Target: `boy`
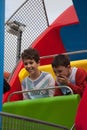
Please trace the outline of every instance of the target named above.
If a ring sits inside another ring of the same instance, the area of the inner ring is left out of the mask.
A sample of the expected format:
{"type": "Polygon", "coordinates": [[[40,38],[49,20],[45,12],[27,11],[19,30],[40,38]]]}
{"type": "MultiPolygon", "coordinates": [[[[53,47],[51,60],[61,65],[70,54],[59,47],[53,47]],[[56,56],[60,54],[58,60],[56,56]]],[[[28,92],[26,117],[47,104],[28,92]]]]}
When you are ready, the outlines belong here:
{"type": "MultiPolygon", "coordinates": [[[[55,81],[52,76],[52,75],[46,72],[40,71],[38,68],[38,67],[40,64],[40,58],[37,50],[33,48],[29,48],[25,50],[24,51],[21,56],[22,56],[22,58],[24,65],[25,69],[29,72],[29,76],[24,79],[22,83],[22,90],[26,90],[37,89],[42,89],[50,87],[53,87],[55,85],[55,81]]],[[[24,95],[24,99],[31,99],[44,97],[53,96],[54,94],[54,90],[49,90],[39,91],[39,90],[34,93],[35,92],[29,92],[25,94],[22,95],[24,95]]]]}
{"type": "MultiPolygon", "coordinates": [[[[80,96],[82,96],[85,88],[87,84],[87,72],[84,70],[80,68],[72,67],[71,68],[69,57],[67,55],[59,54],[61,55],[57,55],[54,59],[52,63],[52,67],[57,79],[57,85],[61,85],[68,86],[73,90],[74,94],[80,94],[80,96]]],[[[66,89],[62,88],[61,89],[62,94],[65,94],[65,90],[66,89]]],[[[55,96],[58,95],[58,89],[56,89],[54,96],[55,94],[55,96]]]]}

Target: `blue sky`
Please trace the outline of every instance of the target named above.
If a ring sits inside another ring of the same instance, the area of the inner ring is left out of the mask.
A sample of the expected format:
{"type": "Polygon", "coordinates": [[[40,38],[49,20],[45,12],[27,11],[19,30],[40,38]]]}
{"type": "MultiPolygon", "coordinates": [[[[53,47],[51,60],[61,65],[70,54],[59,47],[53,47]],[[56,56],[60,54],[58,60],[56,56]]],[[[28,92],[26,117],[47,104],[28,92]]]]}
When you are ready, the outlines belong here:
{"type": "MultiPolygon", "coordinates": [[[[55,19],[57,17],[67,8],[71,5],[72,5],[72,0],[44,0],[47,11],[49,22],[50,23],[52,23],[55,19]]],[[[10,16],[19,8],[21,4],[25,2],[27,0],[5,0],[5,22],[8,18],[9,19],[10,16]]]]}

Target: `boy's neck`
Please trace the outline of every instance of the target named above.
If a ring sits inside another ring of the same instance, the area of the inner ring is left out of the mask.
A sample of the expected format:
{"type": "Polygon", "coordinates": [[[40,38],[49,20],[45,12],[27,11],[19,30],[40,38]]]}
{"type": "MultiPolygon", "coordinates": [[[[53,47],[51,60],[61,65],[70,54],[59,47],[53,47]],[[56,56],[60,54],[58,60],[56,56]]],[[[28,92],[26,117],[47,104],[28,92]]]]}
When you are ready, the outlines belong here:
{"type": "Polygon", "coordinates": [[[34,80],[38,78],[40,76],[41,72],[41,71],[38,70],[37,72],[29,76],[30,78],[30,79],[34,80]]]}

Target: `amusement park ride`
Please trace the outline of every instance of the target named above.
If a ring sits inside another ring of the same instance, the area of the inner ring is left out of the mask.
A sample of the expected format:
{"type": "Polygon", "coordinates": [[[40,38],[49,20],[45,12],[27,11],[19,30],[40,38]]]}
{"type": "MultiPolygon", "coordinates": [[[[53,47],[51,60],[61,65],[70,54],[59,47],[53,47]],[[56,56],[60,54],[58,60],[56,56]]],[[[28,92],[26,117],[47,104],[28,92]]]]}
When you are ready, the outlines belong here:
{"type": "MultiPolygon", "coordinates": [[[[86,51],[87,43],[87,35],[86,37],[87,31],[87,18],[86,14],[87,10],[86,4],[87,6],[87,1],[85,0],[73,0],[73,5],[71,6],[60,15],[43,33],[32,43],[31,47],[35,48],[40,51],[41,60],[41,64],[40,69],[51,73],[53,75],[54,79],[55,77],[50,64],[53,58],[56,54],[65,53],[69,54],[69,55],[71,59],[71,65],[84,68],[87,72],[87,49],[86,51]]],[[[31,100],[23,100],[22,94],[18,94],[14,92],[21,91],[21,82],[26,75],[28,74],[24,68],[21,58],[14,71],[10,77],[9,82],[11,86],[11,90],[4,95],[3,100],[3,106],[2,103],[2,97],[0,100],[0,110],[4,112],[7,112],[11,114],[15,114],[23,116],[40,120],[56,124],[60,124],[60,126],[65,126],[58,129],[70,129],[74,130],[73,125],[75,122],[75,118],[77,113],[77,118],[76,122],[79,126],[78,116],[80,119],[81,129],[76,128],[78,129],[76,130],[85,130],[87,129],[86,122],[83,129],[83,125],[87,120],[87,116],[84,120],[84,123],[81,119],[82,113],[84,116],[85,109],[83,112],[81,111],[81,116],[79,111],[83,109],[83,108],[79,106],[78,113],[77,111],[78,105],[80,101],[80,99],[82,100],[87,99],[86,98],[86,94],[84,94],[85,98],[82,97],[82,99],[80,97],[78,94],[74,94],[70,95],[56,97],[31,100]],[[8,103],[8,99],[13,92],[13,94],[8,103]]],[[[3,1],[0,1],[1,10],[3,6],[3,10],[0,13],[0,19],[1,17],[0,26],[0,31],[1,31],[3,35],[0,35],[1,42],[0,53],[0,59],[1,65],[0,74],[3,75],[3,61],[4,45],[3,47],[4,39],[4,12],[4,1],[2,0],[3,1]]],[[[2,86],[3,81],[3,77],[1,75],[0,82],[0,86],[2,86]]],[[[2,88],[1,88],[0,95],[2,95],[2,88]]],[[[82,101],[80,104],[83,105],[82,101]]],[[[51,130],[52,128],[48,129],[51,130]]],[[[55,130],[54,127],[53,130],[55,130]]]]}

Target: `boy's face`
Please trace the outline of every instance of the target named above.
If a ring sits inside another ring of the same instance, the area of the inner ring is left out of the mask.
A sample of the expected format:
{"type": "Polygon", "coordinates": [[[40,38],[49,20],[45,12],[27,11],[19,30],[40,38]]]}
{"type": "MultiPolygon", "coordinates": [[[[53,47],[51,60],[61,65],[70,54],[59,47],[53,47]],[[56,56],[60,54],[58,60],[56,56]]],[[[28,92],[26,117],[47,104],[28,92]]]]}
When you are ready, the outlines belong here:
{"type": "Polygon", "coordinates": [[[38,61],[38,64],[35,60],[31,59],[33,60],[29,59],[24,59],[23,61],[25,69],[31,74],[29,75],[34,74],[37,72],[39,64],[40,64],[38,61]]]}
{"type": "Polygon", "coordinates": [[[69,64],[67,67],[63,66],[53,67],[53,70],[56,76],[59,77],[65,77],[63,76],[68,77],[70,74],[70,70],[71,68],[69,64]]]}

